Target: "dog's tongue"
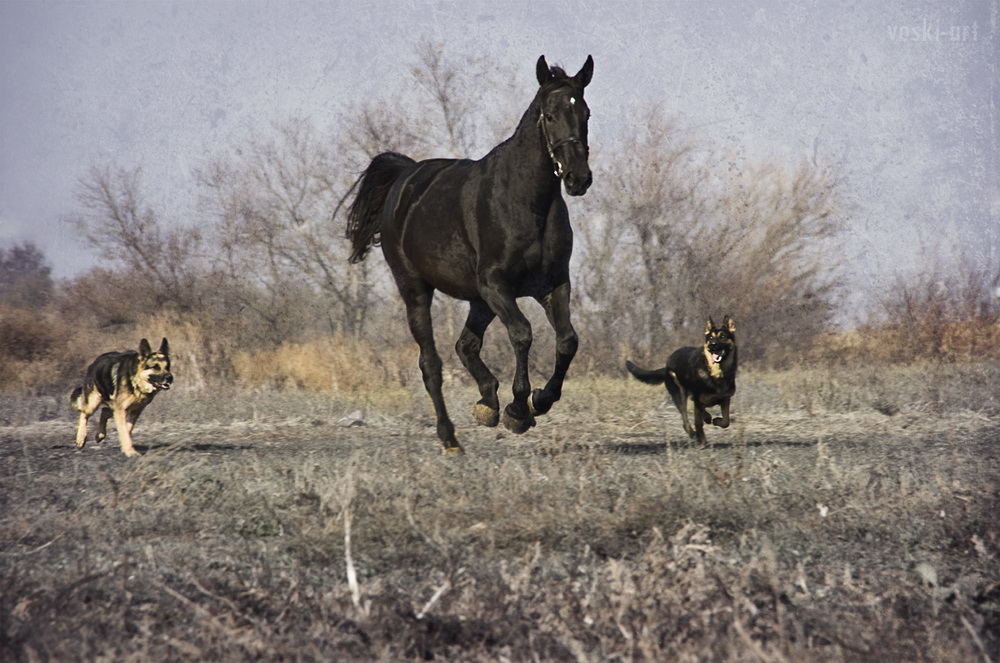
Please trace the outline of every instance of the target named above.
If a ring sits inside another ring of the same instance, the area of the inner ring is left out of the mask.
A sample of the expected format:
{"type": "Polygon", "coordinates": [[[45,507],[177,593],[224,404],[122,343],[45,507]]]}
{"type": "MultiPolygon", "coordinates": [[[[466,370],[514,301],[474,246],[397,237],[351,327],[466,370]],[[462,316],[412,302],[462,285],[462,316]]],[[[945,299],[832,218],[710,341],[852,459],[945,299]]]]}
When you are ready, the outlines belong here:
{"type": "Polygon", "coordinates": [[[722,355],[713,353],[712,356],[714,363],[721,363],[722,359],[722,355]]]}

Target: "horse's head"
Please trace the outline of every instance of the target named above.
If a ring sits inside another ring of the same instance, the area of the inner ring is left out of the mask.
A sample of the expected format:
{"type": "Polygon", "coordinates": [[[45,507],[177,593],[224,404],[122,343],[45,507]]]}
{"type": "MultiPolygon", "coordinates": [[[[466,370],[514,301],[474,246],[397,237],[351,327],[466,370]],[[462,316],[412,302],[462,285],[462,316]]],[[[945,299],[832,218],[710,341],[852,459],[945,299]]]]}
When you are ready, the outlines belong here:
{"type": "Polygon", "coordinates": [[[589,56],[580,71],[571,78],[559,66],[550,69],[543,54],[536,64],[536,73],[540,86],[540,111],[539,124],[557,177],[561,178],[569,195],[580,196],[586,192],[592,181],[592,174],[589,166],[588,123],[590,112],[584,98],[584,89],[590,82],[593,71],[593,58],[589,56]]]}

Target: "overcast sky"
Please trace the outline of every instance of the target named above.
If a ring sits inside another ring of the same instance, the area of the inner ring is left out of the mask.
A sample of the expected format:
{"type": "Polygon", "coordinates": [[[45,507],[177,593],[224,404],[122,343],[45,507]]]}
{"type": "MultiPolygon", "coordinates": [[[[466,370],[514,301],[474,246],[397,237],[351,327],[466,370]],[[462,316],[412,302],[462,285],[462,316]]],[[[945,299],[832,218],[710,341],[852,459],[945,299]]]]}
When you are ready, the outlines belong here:
{"type": "Polygon", "coordinates": [[[587,99],[595,114],[590,141],[600,142],[601,124],[615,122],[631,104],[663,101],[704,134],[746,145],[749,153],[796,161],[811,154],[815,143],[844,167],[852,216],[850,236],[860,264],[859,281],[872,287],[912,264],[921,246],[944,246],[948,256],[962,251],[979,264],[1000,266],[1000,179],[997,140],[997,0],[828,2],[555,0],[551,2],[497,0],[325,2],[0,2],[0,247],[31,240],[43,248],[59,277],[73,276],[95,263],[64,221],[77,207],[73,190],[92,165],[143,166],[146,183],[158,200],[188,210],[196,195],[193,172],[212,153],[291,117],[312,118],[322,127],[345,106],[405,81],[418,42],[444,41],[453,57],[488,55],[521,78],[525,107],[534,92],[534,63],[540,53],[574,73],[591,53],[597,66],[587,99]]]}

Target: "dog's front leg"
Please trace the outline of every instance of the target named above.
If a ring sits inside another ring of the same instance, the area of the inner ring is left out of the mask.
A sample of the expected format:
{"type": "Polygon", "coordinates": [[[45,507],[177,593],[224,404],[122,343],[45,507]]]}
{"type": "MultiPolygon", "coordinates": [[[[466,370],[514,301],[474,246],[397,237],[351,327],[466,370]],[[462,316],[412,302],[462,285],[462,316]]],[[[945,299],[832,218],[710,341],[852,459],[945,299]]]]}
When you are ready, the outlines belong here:
{"type": "Polygon", "coordinates": [[[82,450],[86,444],[87,430],[89,415],[85,412],[81,411],[79,416],[78,425],[75,444],[77,448],[82,450]]]}
{"type": "Polygon", "coordinates": [[[712,420],[713,425],[722,428],[727,428],[730,424],[730,398],[726,398],[721,401],[720,406],[722,417],[717,417],[712,420]]]}
{"type": "Polygon", "coordinates": [[[134,448],[131,435],[132,423],[129,418],[126,410],[118,408],[114,409],[114,418],[119,437],[120,445],[122,451],[126,456],[131,457],[139,455],[134,448]]]}
{"type": "Polygon", "coordinates": [[[704,405],[701,404],[697,398],[693,399],[694,403],[695,434],[694,436],[698,443],[704,446],[707,442],[704,430],[704,426],[707,415],[704,405]]]}

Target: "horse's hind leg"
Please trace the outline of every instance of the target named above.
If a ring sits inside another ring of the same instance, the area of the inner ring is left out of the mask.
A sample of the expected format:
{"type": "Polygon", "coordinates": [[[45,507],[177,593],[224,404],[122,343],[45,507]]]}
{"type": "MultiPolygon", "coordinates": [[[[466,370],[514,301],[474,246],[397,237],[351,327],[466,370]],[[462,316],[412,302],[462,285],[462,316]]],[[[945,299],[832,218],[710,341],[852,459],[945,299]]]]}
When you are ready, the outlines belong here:
{"type": "Polygon", "coordinates": [[[482,398],[472,408],[473,419],[480,425],[491,427],[497,426],[499,422],[498,380],[483,362],[480,356],[485,331],[496,316],[484,301],[472,301],[465,326],[456,344],[456,351],[463,364],[476,381],[482,398]]]}
{"type": "Polygon", "coordinates": [[[534,390],[529,400],[529,404],[534,414],[545,414],[550,410],[553,404],[561,398],[561,391],[569,367],[576,353],[578,345],[578,337],[571,323],[569,306],[570,294],[570,285],[566,282],[543,298],[538,298],[556,335],[556,356],[553,374],[543,389],[534,390]]]}
{"type": "Polygon", "coordinates": [[[437,434],[443,445],[444,454],[461,454],[463,450],[456,437],[454,426],[447,413],[442,390],[442,362],[435,346],[430,310],[433,290],[426,286],[422,288],[399,288],[406,307],[408,323],[412,334],[420,349],[419,364],[426,390],[431,398],[437,421],[437,434]]]}

